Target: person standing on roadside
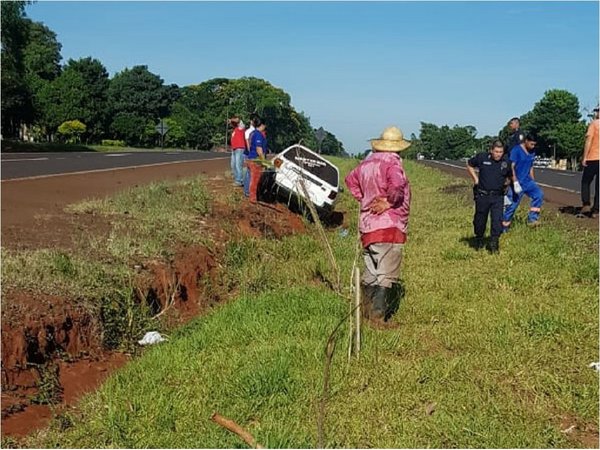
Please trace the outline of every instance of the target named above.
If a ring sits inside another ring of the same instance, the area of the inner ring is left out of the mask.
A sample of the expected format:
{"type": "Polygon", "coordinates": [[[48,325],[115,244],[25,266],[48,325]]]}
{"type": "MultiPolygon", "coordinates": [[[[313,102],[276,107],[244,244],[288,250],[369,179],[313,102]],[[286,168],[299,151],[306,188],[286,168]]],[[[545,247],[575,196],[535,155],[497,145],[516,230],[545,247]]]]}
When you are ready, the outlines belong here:
{"type": "Polygon", "coordinates": [[[534,180],[533,164],[535,159],[536,138],[533,135],[527,134],[523,143],[514,147],[511,151],[509,158],[511,162],[513,181],[513,190],[516,197],[512,203],[505,210],[502,224],[504,232],[508,231],[515,213],[524,195],[530,196],[531,202],[527,219],[528,226],[535,227],[540,224],[539,218],[544,197],[543,192],[534,180]]]}
{"type": "Polygon", "coordinates": [[[476,250],[483,248],[483,239],[487,226],[488,214],[490,218],[490,239],[488,248],[491,253],[499,253],[499,238],[502,232],[503,196],[511,174],[510,162],[504,154],[504,148],[501,140],[495,140],[492,144],[489,151],[480,153],[467,160],[467,170],[474,183],[475,212],[473,222],[475,238],[475,246],[476,250]],[[478,174],[474,169],[478,168],[478,174]]]}
{"type": "MultiPolygon", "coordinates": [[[[522,144],[524,141],[524,134],[520,127],[520,120],[518,117],[514,117],[509,120],[507,124],[510,130],[510,134],[508,138],[504,147],[506,155],[509,155],[512,149],[517,146],[522,144]]],[[[507,190],[504,203],[505,209],[513,202],[516,201],[517,197],[511,184],[507,190]]]]}
{"type": "Polygon", "coordinates": [[[396,127],[387,127],[379,138],[371,139],[372,154],[364,160],[346,176],[345,182],[352,196],[360,203],[359,216],[359,229],[363,252],[363,258],[366,267],[361,280],[363,296],[363,315],[377,325],[383,324],[391,313],[391,308],[397,299],[391,297],[398,292],[398,284],[403,248],[407,238],[407,230],[410,208],[411,193],[409,183],[404,170],[399,152],[407,149],[412,144],[405,140],[401,130],[396,127]]]}
{"type": "Polygon", "coordinates": [[[267,140],[264,134],[267,125],[258,118],[254,118],[254,124],[256,129],[251,135],[251,139],[246,162],[247,170],[244,179],[244,195],[249,198],[251,203],[256,203],[258,199],[258,189],[263,170],[261,162],[265,157],[267,150],[267,140]]]}
{"type": "Polygon", "coordinates": [[[599,107],[594,108],[594,117],[587,130],[582,160],[583,171],[581,181],[581,190],[582,208],[580,212],[577,216],[582,218],[588,215],[593,218],[597,218],[599,210],[599,159],[600,145],[599,136],[600,130],[599,107]],[[594,180],[595,191],[593,208],[590,202],[591,192],[590,188],[591,184],[594,180]]]}
{"type": "Polygon", "coordinates": [[[253,113],[250,117],[249,127],[245,130],[246,150],[247,148],[246,154],[247,154],[250,147],[252,133],[254,132],[256,128],[255,123],[256,117],[253,113]]]}
{"type": "Polygon", "coordinates": [[[509,120],[508,125],[511,131],[511,133],[506,143],[505,149],[507,154],[516,146],[522,144],[525,136],[520,127],[520,120],[518,117],[514,117],[509,120]]]}
{"type": "Polygon", "coordinates": [[[229,121],[233,129],[231,137],[231,168],[233,180],[233,185],[240,187],[243,185],[243,173],[242,173],[244,158],[244,153],[246,149],[245,132],[245,128],[243,123],[237,116],[233,116],[229,121]]]}

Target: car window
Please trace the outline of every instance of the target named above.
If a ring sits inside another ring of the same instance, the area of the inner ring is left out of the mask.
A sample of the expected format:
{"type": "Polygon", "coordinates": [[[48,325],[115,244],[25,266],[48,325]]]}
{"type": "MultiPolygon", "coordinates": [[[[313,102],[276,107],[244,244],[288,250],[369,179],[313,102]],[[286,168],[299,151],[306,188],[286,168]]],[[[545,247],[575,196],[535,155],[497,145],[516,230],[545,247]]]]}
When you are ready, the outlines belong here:
{"type": "Polygon", "coordinates": [[[338,183],[338,173],[335,167],[327,161],[299,147],[292,147],[282,154],[286,159],[294,163],[315,176],[333,186],[333,187],[337,187],[338,183]]]}

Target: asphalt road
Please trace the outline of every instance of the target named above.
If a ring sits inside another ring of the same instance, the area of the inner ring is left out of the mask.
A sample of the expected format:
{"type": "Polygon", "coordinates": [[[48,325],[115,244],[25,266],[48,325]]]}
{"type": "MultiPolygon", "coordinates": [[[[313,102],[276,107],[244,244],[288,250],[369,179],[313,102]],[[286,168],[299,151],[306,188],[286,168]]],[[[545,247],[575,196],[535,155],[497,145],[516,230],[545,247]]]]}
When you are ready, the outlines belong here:
{"type": "Polygon", "coordinates": [[[161,152],[114,153],[79,152],[67,153],[1,153],[1,180],[9,180],[35,178],[63,174],[83,173],[110,170],[129,167],[139,167],[216,159],[230,158],[230,154],[201,151],[191,151],[179,152],[175,151],[161,152]]]}
{"type": "MultiPolygon", "coordinates": [[[[581,172],[563,171],[548,169],[534,168],[534,173],[536,180],[541,186],[544,193],[544,205],[552,204],[557,207],[559,212],[574,216],[581,206],[580,188],[581,172]]],[[[465,167],[466,162],[462,161],[444,161],[420,160],[419,162],[425,165],[459,177],[470,179],[465,167]]],[[[600,222],[596,218],[595,220],[586,221],[585,226],[593,226],[597,227],[600,222]]]]}
{"type": "MultiPolygon", "coordinates": [[[[567,171],[543,168],[534,168],[534,174],[536,182],[541,186],[561,190],[575,194],[580,194],[581,172],[567,171]]],[[[439,161],[427,160],[427,164],[459,168],[465,171],[465,175],[467,174],[466,169],[466,162],[462,161],[439,161]]]]}

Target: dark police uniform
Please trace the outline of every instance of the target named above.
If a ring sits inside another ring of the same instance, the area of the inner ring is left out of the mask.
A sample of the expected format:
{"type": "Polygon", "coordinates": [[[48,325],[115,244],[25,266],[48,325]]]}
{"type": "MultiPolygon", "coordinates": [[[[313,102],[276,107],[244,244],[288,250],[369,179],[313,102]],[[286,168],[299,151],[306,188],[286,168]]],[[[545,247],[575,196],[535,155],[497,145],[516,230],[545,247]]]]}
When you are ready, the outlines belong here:
{"type": "Polygon", "coordinates": [[[474,187],[475,207],[475,213],[473,223],[475,236],[480,240],[484,236],[487,224],[488,213],[491,217],[491,234],[490,247],[493,251],[498,249],[498,239],[502,231],[503,198],[505,189],[505,180],[512,175],[510,163],[505,154],[498,162],[494,160],[490,153],[479,153],[467,161],[469,166],[479,169],[479,183],[474,187]]]}
{"type": "Polygon", "coordinates": [[[505,154],[509,154],[512,149],[516,146],[522,144],[524,141],[525,134],[524,133],[521,129],[516,129],[509,137],[509,138],[506,145],[505,146],[505,154]]]}

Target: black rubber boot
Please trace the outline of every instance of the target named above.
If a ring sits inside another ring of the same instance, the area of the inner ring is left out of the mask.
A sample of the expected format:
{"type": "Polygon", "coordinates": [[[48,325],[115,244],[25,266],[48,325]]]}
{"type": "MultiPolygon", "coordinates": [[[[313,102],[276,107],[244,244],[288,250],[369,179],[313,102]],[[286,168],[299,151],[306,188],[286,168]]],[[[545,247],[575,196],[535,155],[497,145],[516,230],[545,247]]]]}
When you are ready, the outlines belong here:
{"type": "Polygon", "coordinates": [[[371,311],[373,308],[373,295],[377,286],[373,284],[367,284],[361,283],[360,287],[361,289],[361,301],[362,305],[360,305],[361,313],[364,319],[369,319],[371,316],[371,311]]]}
{"type": "Polygon", "coordinates": [[[375,285],[369,285],[362,283],[361,286],[361,306],[362,318],[370,319],[373,302],[373,297],[375,290],[377,286],[375,285]]]}
{"type": "Polygon", "coordinates": [[[373,296],[373,304],[371,312],[371,319],[383,321],[387,308],[387,301],[389,289],[382,286],[376,286],[373,296]]]}
{"type": "Polygon", "coordinates": [[[391,288],[389,289],[386,301],[387,305],[385,317],[385,321],[387,321],[396,313],[399,308],[401,300],[404,296],[404,289],[402,283],[393,283],[391,288]]]}
{"type": "Polygon", "coordinates": [[[498,237],[491,237],[489,243],[489,249],[490,253],[494,254],[495,253],[499,253],[499,241],[498,237]]]}

